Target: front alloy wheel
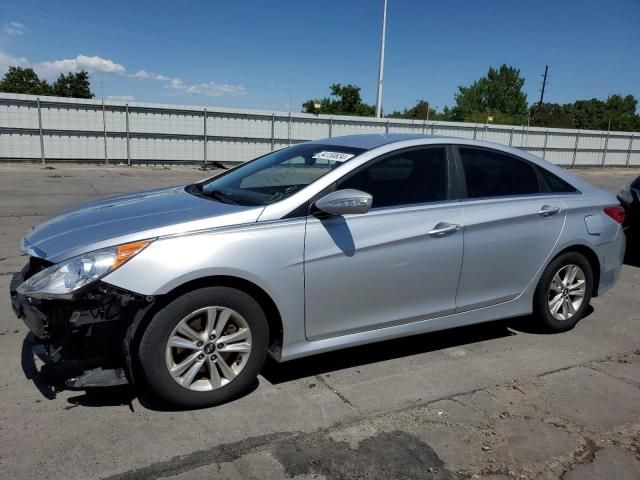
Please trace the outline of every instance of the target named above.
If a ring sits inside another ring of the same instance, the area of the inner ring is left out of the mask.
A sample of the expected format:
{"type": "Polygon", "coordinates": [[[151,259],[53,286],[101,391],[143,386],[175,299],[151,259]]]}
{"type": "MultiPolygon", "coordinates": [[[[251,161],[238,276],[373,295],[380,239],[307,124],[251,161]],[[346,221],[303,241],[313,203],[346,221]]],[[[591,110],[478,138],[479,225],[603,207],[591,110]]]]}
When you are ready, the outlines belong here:
{"type": "Polygon", "coordinates": [[[269,339],[269,325],[264,312],[259,303],[246,292],[230,287],[215,286],[201,288],[185,293],[171,301],[155,313],[141,336],[138,348],[138,366],[144,383],[156,396],[177,406],[192,408],[216,405],[233,399],[244,393],[254,384],[266,358],[269,339]]]}
{"type": "Polygon", "coordinates": [[[248,361],[251,351],[251,331],[245,319],[238,313],[230,308],[215,306],[210,306],[196,310],[183,318],[173,330],[166,346],[166,364],[173,379],[181,386],[196,391],[209,391],[228,384],[240,373],[248,361]]]}

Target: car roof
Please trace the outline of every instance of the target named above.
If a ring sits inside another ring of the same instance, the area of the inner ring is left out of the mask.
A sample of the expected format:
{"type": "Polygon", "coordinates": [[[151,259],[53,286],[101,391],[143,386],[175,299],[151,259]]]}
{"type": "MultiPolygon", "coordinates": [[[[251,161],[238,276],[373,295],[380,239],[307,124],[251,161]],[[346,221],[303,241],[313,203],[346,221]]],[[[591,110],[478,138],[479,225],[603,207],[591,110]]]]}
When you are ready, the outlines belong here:
{"type": "Polygon", "coordinates": [[[387,144],[409,140],[441,138],[433,135],[411,134],[387,133],[374,134],[362,134],[334,137],[316,140],[311,142],[316,144],[341,146],[345,147],[360,148],[370,150],[387,144]]]}

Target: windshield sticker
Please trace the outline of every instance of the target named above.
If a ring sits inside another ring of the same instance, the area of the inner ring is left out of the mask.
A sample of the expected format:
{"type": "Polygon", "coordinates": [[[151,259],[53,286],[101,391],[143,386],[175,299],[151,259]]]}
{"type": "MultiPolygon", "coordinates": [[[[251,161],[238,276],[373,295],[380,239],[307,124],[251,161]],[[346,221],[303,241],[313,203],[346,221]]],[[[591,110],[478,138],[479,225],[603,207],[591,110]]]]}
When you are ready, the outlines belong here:
{"type": "Polygon", "coordinates": [[[342,162],[346,161],[355,156],[354,154],[338,152],[325,151],[321,151],[321,152],[314,154],[312,158],[319,160],[325,160],[329,161],[342,162]]]}

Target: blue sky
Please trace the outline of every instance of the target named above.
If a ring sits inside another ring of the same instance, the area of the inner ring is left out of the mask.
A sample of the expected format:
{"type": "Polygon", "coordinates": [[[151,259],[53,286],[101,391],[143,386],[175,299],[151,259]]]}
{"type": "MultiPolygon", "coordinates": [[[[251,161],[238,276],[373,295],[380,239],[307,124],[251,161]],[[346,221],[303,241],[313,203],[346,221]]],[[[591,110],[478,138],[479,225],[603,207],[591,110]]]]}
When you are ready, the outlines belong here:
{"type": "MultiPolygon", "coordinates": [[[[290,96],[297,111],[305,99],[325,96],[331,83],[351,83],[361,86],[365,101],[375,103],[382,0],[269,0],[178,2],[152,1],[0,1],[0,72],[15,63],[32,66],[42,75],[53,79],[59,72],[85,68],[91,72],[93,90],[99,97],[102,76],[105,96],[142,101],[277,110],[287,110],[290,96]]],[[[412,105],[420,98],[440,107],[453,104],[457,85],[467,85],[486,73],[488,67],[506,63],[521,68],[530,103],[537,99],[545,63],[550,67],[547,101],[563,103],[580,98],[605,98],[612,93],[632,94],[640,99],[640,0],[538,0],[534,1],[470,0],[389,0],[383,105],[386,112],[412,105]]]]}

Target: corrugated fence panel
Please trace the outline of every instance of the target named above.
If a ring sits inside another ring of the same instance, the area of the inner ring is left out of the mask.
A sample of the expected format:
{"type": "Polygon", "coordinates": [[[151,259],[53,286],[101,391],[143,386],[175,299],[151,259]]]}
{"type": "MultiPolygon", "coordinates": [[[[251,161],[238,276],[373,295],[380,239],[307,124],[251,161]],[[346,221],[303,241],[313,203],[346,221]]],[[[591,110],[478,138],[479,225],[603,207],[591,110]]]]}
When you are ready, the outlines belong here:
{"type": "Polygon", "coordinates": [[[11,104],[7,105],[2,105],[0,109],[0,127],[9,128],[20,128],[33,129],[38,128],[38,123],[37,110],[29,106],[18,104],[18,105],[11,104]]]}
{"type": "Polygon", "coordinates": [[[521,148],[555,163],[566,166],[611,166],[640,165],[640,133],[587,131],[533,127],[382,118],[333,116],[189,106],[108,101],[33,96],[0,93],[0,159],[11,160],[80,161],[124,163],[130,162],[200,162],[204,161],[241,162],[299,142],[336,136],[367,133],[404,133],[429,134],[483,140],[521,148]]]}

